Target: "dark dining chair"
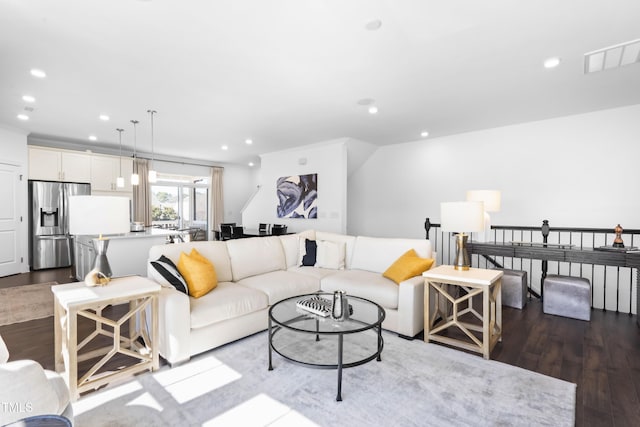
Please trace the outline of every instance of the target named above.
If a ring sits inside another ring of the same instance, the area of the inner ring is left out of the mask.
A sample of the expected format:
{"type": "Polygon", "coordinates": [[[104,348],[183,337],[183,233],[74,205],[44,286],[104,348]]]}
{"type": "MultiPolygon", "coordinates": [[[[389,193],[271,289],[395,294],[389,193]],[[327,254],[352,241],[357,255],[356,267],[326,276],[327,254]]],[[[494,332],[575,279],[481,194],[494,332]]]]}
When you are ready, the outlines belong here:
{"type": "Polygon", "coordinates": [[[271,233],[274,235],[282,235],[287,233],[287,225],[277,224],[273,224],[271,228],[271,233]]]}
{"type": "Polygon", "coordinates": [[[232,229],[232,239],[236,239],[243,238],[244,236],[244,227],[240,226],[233,226],[232,229]]]}
{"type": "Polygon", "coordinates": [[[269,232],[270,224],[266,223],[259,223],[259,227],[258,229],[259,233],[265,233],[265,234],[269,232]]]}
{"type": "Polygon", "coordinates": [[[235,227],[235,223],[221,223],[220,226],[220,239],[223,240],[228,240],[232,238],[233,230],[234,225],[235,227]]]}

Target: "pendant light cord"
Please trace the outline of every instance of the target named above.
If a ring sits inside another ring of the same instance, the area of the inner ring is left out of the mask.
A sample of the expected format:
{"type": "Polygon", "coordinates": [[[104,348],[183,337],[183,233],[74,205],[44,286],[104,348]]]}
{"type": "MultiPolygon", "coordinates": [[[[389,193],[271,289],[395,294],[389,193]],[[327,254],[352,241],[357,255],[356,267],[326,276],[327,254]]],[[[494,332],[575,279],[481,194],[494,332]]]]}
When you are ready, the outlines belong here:
{"type": "Polygon", "coordinates": [[[135,120],[131,120],[131,123],[133,123],[134,131],[134,152],[133,157],[135,162],[136,157],[136,153],[137,137],[137,131],[136,127],[139,122],[140,121],[135,120]]]}
{"type": "Polygon", "coordinates": [[[119,129],[115,129],[119,132],[119,177],[123,176],[122,175],[122,133],[124,130],[125,129],[117,128],[119,129]]]}
{"type": "Polygon", "coordinates": [[[153,166],[153,164],[155,159],[154,154],[154,116],[157,112],[156,110],[152,110],[150,109],[146,111],[150,114],[151,128],[151,140],[152,156],[151,161],[153,166]]]}

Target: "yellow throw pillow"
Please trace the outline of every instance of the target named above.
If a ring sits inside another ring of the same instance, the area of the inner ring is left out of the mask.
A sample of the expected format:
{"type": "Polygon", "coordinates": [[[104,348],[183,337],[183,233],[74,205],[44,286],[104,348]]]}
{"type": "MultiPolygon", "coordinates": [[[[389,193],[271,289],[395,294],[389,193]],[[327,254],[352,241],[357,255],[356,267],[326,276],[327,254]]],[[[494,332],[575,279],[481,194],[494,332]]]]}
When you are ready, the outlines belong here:
{"type": "Polygon", "coordinates": [[[212,263],[195,249],[188,255],[182,252],[177,266],[178,270],[185,280],[189,290],[189,295],[195,298],[199,298],[214,289],[218,283],[216,271],[212,263]]]}
{"type": "Polygon", "coordinates": [[[403,281],[415,276],[419,275],[430,268],[434,264],[434,259],[424,258],[419,258],[414,249],[410,249],[396,260],[382,275],[398,284],[403,281]]]}

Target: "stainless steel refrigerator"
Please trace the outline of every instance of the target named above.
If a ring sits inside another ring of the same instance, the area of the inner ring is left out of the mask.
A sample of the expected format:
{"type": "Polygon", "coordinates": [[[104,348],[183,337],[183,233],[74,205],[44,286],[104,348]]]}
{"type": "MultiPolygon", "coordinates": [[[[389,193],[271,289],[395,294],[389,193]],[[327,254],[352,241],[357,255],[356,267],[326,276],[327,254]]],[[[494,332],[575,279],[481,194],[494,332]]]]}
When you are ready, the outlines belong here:
{"type": "Polygon", "coordinates": [[[30,207],[29,212],[29,263],[32,270],[72,266],[73,259],[73,236],[69,235],[68,198],[73,195],[91,195],[90,183],[71,183],[29,180],[28,191],[30,207]]]}

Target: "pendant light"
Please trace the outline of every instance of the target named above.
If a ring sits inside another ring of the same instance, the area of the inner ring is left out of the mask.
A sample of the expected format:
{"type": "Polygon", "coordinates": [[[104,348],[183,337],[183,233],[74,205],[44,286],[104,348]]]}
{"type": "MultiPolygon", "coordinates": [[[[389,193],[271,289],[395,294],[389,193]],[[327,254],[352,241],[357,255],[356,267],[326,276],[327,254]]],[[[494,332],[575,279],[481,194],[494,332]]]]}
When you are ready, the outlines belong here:
{"type": "Polygon", "coordinates": [[[121,135],[124,130],[124,129],[119,128],[115,130],[117,130],[119,134],[119,174],[117,178],[116,184],[117,188],[123,188],[125,184],[124,178],[122,175],[122,135],[121,135]]]}
{"type": "Polygon", "coordinates": [[[149,183],[157,183],[157,172],[153,169],[154,163],[154,115],[158,112],[150,109],[146,111],[150,114],[151,126],[151,145],[152,151],[151,155],[152,155],[151,161],[149,167],[148,175],[148,179],[149,183]]]}
{"type": "Polygon", "coordinates": [[[134,172],[132,173],[131,178],[131,184],[134,185],[139,185],[139,176],[135,171],[137,169],[135,164],[136,160],[136,153],[137,135],[137,131],[136,127],[139,122],[140,121],[135,120],[131,120],[131,123],[133,123],[134,131],[134,152],[133,156],[134,164],[134,172]]]}

